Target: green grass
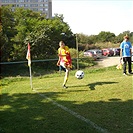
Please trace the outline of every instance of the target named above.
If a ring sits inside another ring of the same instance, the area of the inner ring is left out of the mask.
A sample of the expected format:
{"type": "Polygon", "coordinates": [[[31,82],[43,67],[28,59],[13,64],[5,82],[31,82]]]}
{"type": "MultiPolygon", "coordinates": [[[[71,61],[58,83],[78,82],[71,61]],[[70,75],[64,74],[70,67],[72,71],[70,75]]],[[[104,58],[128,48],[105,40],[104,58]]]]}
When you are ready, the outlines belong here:
{"type": "Polygon", "coordinates": [[[33,77],[33,89],[39,93],[37,93],[30,88],[30,79],[27,77],[10,77],[1,79],[2,87],[2,93],[0,101],[1,104],[0,109],[0,132],[3,133],[61,133],[100,133],[100,131],[94,128],[89,124],[77,118],[68,112],[62,109],[45,97],[49,98],[57,103],[64,106],[98,125],[100,127],[107,130],[111,133],[133,133],[133,99],[132,80],[132,76],[122,76],[122,70],[118,70],[114,67],[108,67],[110,68],[92,69],[84,69],[85,75],[84,79],[80,80],[76,79],[74,75],[76,71],[71,71],[67,85],[68,85],[69,89],[62,89],[62,84],[64,77],[64,72],[60,73],[55,73],[42,76],[33,77]]]}

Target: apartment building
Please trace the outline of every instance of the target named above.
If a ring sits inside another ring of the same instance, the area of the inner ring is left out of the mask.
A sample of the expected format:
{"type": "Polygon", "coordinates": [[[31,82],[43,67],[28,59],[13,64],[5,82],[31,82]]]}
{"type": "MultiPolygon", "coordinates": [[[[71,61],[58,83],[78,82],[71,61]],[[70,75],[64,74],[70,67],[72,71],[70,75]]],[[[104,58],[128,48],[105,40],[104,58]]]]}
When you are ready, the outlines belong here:
{"type": "Polygon", "coordinates": [[[24,7],[26,10],[27,8],[32,10],[35,11],[40,11],[42,13],[46,14],[47,18],[52,18],[52,0],[0,0],[1,6],[12,5],[12,7],[13,11],[16,7],[24,7]]]}

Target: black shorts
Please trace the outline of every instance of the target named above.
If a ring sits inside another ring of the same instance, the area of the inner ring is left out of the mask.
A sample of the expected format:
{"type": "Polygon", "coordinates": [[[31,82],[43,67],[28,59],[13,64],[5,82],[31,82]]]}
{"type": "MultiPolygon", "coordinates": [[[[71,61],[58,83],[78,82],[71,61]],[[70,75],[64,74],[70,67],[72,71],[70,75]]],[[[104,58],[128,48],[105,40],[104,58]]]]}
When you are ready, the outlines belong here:
{"type": "Polygon", "coordinates": [[[66,72],[66,68],[65,68],[61,65],[60,64],[59,69],[64,71],[65,72],[66,72]]]}

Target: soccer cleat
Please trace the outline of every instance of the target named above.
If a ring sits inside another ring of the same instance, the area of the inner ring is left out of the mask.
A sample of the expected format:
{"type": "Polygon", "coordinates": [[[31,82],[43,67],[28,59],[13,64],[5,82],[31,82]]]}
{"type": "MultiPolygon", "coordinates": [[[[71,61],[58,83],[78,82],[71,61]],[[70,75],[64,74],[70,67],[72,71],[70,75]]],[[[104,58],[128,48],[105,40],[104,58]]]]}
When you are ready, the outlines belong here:
{"type": "Polygon", "coordinates": [[[63,87],[64,89],[69,88],[65,85],[63,85],[63,87]]]}
{"type": "Polygon", "coordinates": [[[122,74],[125,76],[127,76],[127,74],[125,73],[122,74]]]}
{"type": "Polygon", "coordinates": [[[133,75],[133,73],[131,72],[127,74],[132,75],[133,75]]]}

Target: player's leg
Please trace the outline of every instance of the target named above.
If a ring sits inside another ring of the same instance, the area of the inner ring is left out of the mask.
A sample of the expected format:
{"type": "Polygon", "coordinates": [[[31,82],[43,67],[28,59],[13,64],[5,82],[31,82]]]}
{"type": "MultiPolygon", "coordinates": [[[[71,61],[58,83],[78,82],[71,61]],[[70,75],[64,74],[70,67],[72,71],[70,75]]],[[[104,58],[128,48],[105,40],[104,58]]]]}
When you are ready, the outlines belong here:
{"type": "Polygon", "coordinates": [[[64,71],[65,72],[66,72],[66,68],[61,65],[60,64],[60,69],[64,71]]]}
{"type": "Polygon", "coordinates": [[[68,80],[70,68],[66,68],[66,70],[64,78],[63,86],[65,89],[66,87],[67,89],[66,84],[68,80]]]}
{"type": "Polygon", "coordinates": [[[126,74],[126,71],[127,59],[126,57],[123,57],[123,74],[126,74]]]}
{"type": "Polygon", "coordinates": [[[65,72],[64,80],[63,84],[63,88],[69,88],[66,86],[66,82],[67,84],[69,74],[70,68],[67,64],[66,66],[66,63],[62,62],[60,64],[62,68],[65,72]]]}
{"type": "Polygon", "coordinates": [[[127,62],[128,60],[128,73],[131,74],[132,73],[131,64],[131,57],[128,57],[127,62]]]}

